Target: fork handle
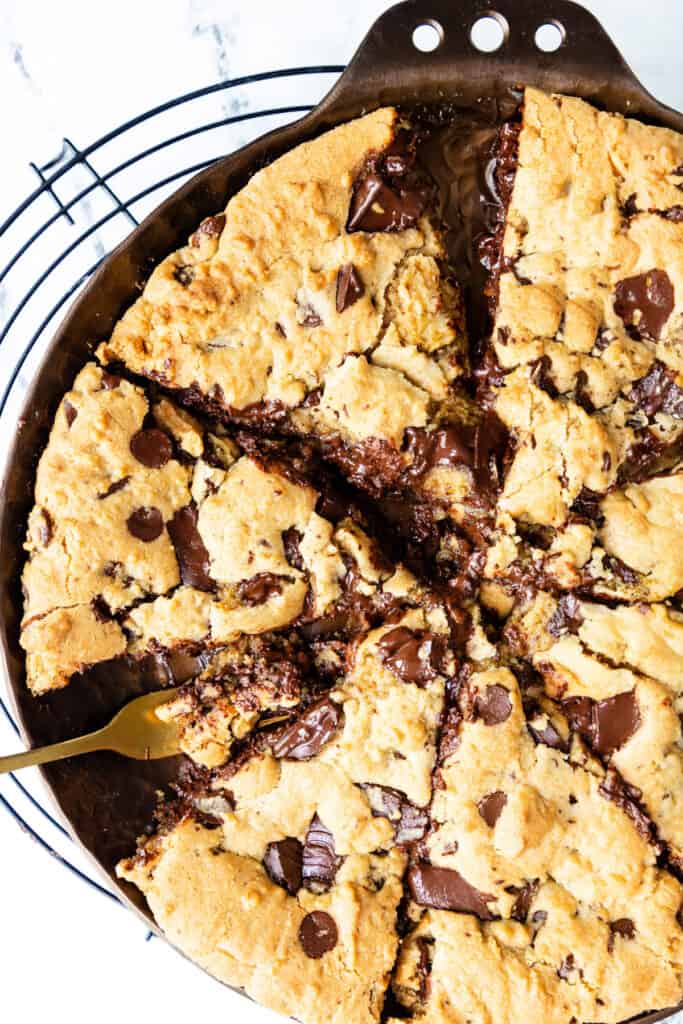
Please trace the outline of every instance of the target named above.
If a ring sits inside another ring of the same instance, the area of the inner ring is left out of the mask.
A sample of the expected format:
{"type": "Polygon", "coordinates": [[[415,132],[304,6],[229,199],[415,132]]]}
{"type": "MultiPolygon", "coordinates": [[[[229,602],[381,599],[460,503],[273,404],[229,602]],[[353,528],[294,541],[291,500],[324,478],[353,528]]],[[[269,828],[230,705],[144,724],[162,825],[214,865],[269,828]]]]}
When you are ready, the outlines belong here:
{"type": "Polygon", "coordinates": [[[17,770],[26,767],[49,763],[61,759],[94,751],[104,747],[101,730],[84,736],[6,756],[0,758],[0,774],[17,770]]]}

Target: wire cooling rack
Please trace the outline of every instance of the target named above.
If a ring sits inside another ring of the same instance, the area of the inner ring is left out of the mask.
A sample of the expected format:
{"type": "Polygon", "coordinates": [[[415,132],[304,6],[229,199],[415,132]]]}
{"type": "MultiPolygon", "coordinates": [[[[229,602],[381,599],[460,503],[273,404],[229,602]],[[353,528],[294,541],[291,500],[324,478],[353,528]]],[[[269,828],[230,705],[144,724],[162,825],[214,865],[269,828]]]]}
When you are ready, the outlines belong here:
{"type": "MultiPolygon", "coordinates": [[[[314,66],[266,72],[223,82],[180,96],[144,113],[84,147],[65,137],[60,152],[46,164],[30,164],[38,180],[36,188],[0,226],[0,459],[6,459],[6,440],[12,436],[28,385],[54,330],[70,304],[108,253],[164,199],[203,167],[255,138],[304,114],[326,93],[344,68],[340,66],[314,66]]],[[[107,898],[117,900],[70,837],[38,772],[34,769],[0,778],[0,806],[32,839],[68,869],[107,898]]],[[[17,747],[19,732],[8,705],[4,680],[0,686],[0,749],[8,751],[17,747]]]]}

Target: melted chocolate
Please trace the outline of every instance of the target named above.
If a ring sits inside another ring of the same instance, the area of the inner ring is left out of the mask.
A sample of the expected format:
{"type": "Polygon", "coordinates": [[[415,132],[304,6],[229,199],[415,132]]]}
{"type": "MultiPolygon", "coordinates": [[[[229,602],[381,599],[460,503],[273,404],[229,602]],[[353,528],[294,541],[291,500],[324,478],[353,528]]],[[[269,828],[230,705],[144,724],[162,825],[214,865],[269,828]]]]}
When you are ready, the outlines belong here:
{"type": "Polygon", "coordinates": [[[641,805],[642,792],[635,787],[628,784],[615,769],[609,768],[603,781],[599,787],[600,794],[621,808],[631,820],[637,831],[655,850],[660,855],[664,848],[657,835],[656,828],[641,805]]]}
{"type": "Polygon", "coordinates": [[[336,924],[331,915],[324,911],[313,911],[305,916],[299,929],[299,941],[305,953],[309,958],[318,959],[336,947],[338,940],[338,932],[336,924]]]}
{"type": "Polygon", "coordinates": [[[342,313],[362,297],[365,291],[363,281],[354,265],[350,263],[340,268],[337,276],[336,289],[336,309],[338,313],[342,313]]]}
{"type": "Polygon", "coordinates": [[[420,863],[414,865],[408,872],[407,881],[410,894],[419,905],[442,910],[450,910],[473,914],[482,920],[493,920],[494,916],[486,904],[496,897],[481,892],[474,888],[455,870],[420,863]]]}
{"type": "Polygon", "coordinates": [[[413,683],[419,686],[424,686],[440,672],[445,652],[445,642],[444,638],[426,631],[415,631],[402,627],[397,627],[383,635],[378,644],[381,659],[394,675],[405,682],[413,683]]]}
{"type": "Polygon", "coordinates": [[[156,507],[139,507],[132,512],[128,518],[126,523],[128,531],[136,538],[146,543],[154,541],[162,534],[164,527],[162,513],[156,507]]]}
{"type": "Polygon", "coordinates": [[[132,453],[139,462],[149,468],[159,469],[166,465],[173,455],[173,448],[171,440],[165,432],[157,428],[142,429],[134,434],[130,442],[130,449],[132,453]]]}
{"type": "Polygon", "coordinates": [[[668,275],[665,270],[653,269],[645,273],[624,279],[618,283],[615,290],[614,309],[632,335],[637,339],[646,338],[657,341],[674,307],[674,288],[668,275]]]}
{"type": "Polygon", "coordinates": [[[296,895],[302,885],[302,874],[303,852],[302,844],[295,838],[289,837],[277,842],[270,843],[267,847],[263,862],[266,870],[272,881],[283,888],[292,896],[296,895]]]}
{"type": "Polygon", "coordinates": [[[643,411],[649,419],[660,411],[683,420],[683,388],[676,384],[676,372],[659,360],[655,360],[647,374],[634,383],[628,396],[638,409],[643,411]]]}
{"type": "Polygon", "coordinates": [[[215,589],[215,584],[210,575],[210,558],[197,527],[198,512],[194,504],[178,510],[166,526],[174,546],[179,565],[182,582],[186,585],[191,586],[203,591],[211,591],[215,589]]]}
{"type": "Polygon", "coordinates": [[[322,698],[307,709],[300,717],[277,732],[269,743],[274,757],[298,760],[305,760],[317,755],[320,751],[336,734],[343,722],[343,712],[339,706],[328,698],[322,698]]]}
{"type": "Polygon", "coordinates": [[[254,606],[264,604],[272,595],[282,593],[282,578],[270,572],[263,572],[239,583],[236,589],[239,598],[245,605],[254,606]]]}

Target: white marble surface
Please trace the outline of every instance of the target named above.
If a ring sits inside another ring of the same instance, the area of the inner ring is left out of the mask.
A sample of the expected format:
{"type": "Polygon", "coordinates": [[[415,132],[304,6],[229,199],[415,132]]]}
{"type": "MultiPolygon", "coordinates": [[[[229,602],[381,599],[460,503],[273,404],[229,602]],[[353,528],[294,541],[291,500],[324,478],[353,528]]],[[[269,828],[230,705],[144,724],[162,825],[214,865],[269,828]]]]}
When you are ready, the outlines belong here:
{"type": "MultiPolygon", "coordinates": [[[[391,4],[381,0],[202,0],[0,0],[0,89],[3,125],[0,170],[0,224],[37,183],[29,162],[44,164],[59,154],[64,136],[81,148],[133,116],[182,93],[267,68],[346,63],[374,17],[391,4]]],[[[254,1024],[279,1019],[216,985],[158,941],[145,942],[146,930],[138,921],[76,877],[24,835],[0,805],[0,912],[3,926],[0,930],[0,1017],[84,1024],[94,1017],[103,1024],[152,1016],[174,1024],[202,1016],[254,1024]]],[[[683,5],[672,0],[594,0],[587,4],[600,18],[646,86],[662,100],[683,109],[683,5]]],[[[153,142],[195,125],[268,106],[315,102],[334,81],[332,75],[229,90],[146,123],[102,154],[101,173],[153,142]]],[[[17,318],[0,352],[0,385],[5,384],[18,357],[61,293],[130,228],[121,216],[91,234],[69,261],[55,270],[17,318]]],[[[87,230],[112,207],[97,189],[73,207],[74,227],[60,219],[25,263],[0,283],[0,332],[26,290],[80,230],[87,230]]],[[[116,188],[127,197],[184,166],[231,149],[279,120],[275,118],[220,131],[210,144],[203,136],[117,176],[116,188]]],[[[26,820],[56,851],[88,871],[68,840],[42,816],[12,780],[0,779],[0,798],[15,804],[26,820]]],[[[0,271],[22,240],[13,226],[0,241],[0,271]]],[[[89,175],[80,168],[63,187],[64,201],[89,184],[89,175]]],[[[14,749],[17,741],[0,712],[0,750],[14,749]]],[[[21,777],[29,792],[45,803],[40,783],[29,773],[21,777]]],[[[160,200],[163,190],[133,206],[140,216],[160,200]]],[[[35,227],[54,210],[47,197],[29,226],[35,227]]],[[[0,445],[12,427],[12,409],[1,420],[0,445]]],[[[31,377],[30,359],[19,377],[17,394],[31,377]]]]}

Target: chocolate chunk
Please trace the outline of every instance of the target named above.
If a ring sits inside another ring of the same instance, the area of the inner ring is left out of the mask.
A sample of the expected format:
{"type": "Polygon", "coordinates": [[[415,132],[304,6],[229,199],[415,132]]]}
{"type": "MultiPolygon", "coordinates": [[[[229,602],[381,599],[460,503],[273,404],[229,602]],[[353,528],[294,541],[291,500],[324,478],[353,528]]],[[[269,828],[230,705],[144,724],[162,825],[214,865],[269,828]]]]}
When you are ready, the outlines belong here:
{"type": "Polygon", "coordinates": [[[78,410],[66,399],[64,399],[63,404],[64,412],[68,427],[70,428],[78,415],[78,410]]]}
{"type": "Polygon", "coordinates": [[[422,839],[429,825],[429,816],[428,811],[411,803],[403,792],[389,787],[372,784],[361,784],[360,788],[366,793],[374,816],[385,817],[395,825],[395,840],[398,845],[422,839]]]}
{"type": "Polygon", "coordinates": [[[576,634],[584,621],[579,600],[574,594],[570,593],[564,595],[560,598],[556,609],[548,623],[548,631],[551,635],[558,637],[565,632],[576,634]]]}
{"type": "Polygon", "coordinates": [[[641,721],[639,709],[634,689],[597,702],[587,697],[571,698],[563,702],[563,707],[572,727],[581,733],[598,753],[606,756],[622,746],[640,727],[641,721]]]}
{"type": "Polygon", "coordinates": [[[642,792],[634,786],[628,784],[614,768],[608,768],[604,781],[599,785],[599,791],[602,796],[619,806],[630,819],[640,835],[660,854],[664,847],[659,839],[654,825],[641,805],[642,792]]]}
{"type": "Polygon", "coordinates": [[[675,205],[663,211],[662,212],[662,217],[667,220],[677,223],[683,222],[683,205],[675,205]]]}
{"type": "MultiPolygon", "coordinates": [[[[592,414],[595,410],[595,406],[589,393],[588,388],[588,376],[585,370],[579,370],[576,376],[576,381],[574,395],[575,402],[584,409],[587,413],[592,414]]],[[[604,453],[609,457],[608,453],[604,453]]]]}
{"type": "Polygon", "coordinates": [[[424,428],[410,428],[406,429],[407,453],[411,460],[410,472],[412,476],[419,477],[440,466],[453,466],[464,465],[471,468],[474,460],[472,428],[465,426],[457,426],[453,424],[430,432],[424,428]]]}
{"type": "Polygon", "coordinates": [[[676,384],[676,372],[659,360],[655,360],[647,374],[635,382],[628,396],[633,403],[649,417],[653,417],[656,413],[661,411],[683,420],[683,388],[676,384]]]}
{"type": "Polygon", "coordinates": [[[511,450],[509,432],[496,413],[489,409],[475,429],[474,438],[474,476],[476,485],[484,494],[491,494],[500,489],[503,483],[508,460],[511,450]]]}
{"type": "Polygon", "coordinates": [[[614,948],[616,934],[627,940],[634,940],[636,933],[636,929],[633,921],[628,918],[621,918],[609,923],[610,933],[608,941],[608,951],[612,952],[614,948]]]}
{"type": "Polygon", "coordinates": [[[102,374],[102,388],[105,390],[113,390],[119,387],[122,379],[120,375],[103,371],[102,374]]]}
{"type": "Polygon", "coordinates": [[[303,848],[302,865],[302,875],[303,885],[308,889],[316,893],[326,892],[331,888],[343,859],[336,855],[333,835],[316,814],[312,820],[308,829],[303,848]]]}
{"type": "Polygon", "coordinates": [[[305,567],[303,559],[300,550],[300,544],[303,538],[303,534],[294,527],[292,527],[282,532],[282,539],[286,558],[289,565],[300,571],[304,571],[305,567]]]}
{"type": "Polygon", "coordinates": [[[341,726],[343,719],[341,707],[328,698],[323,698],[310,706],[296,721],[287,725],[275,735],[271,743],[271,749],[274,757],[301,760],[308,759],[318,754],[325,744],[331,740],[341,726]]]}
{"type": "Polygon", "coordinates": [[[477,693],[475,700],[475,710],[486,726],[493,726],[502,723],[508,719],[512,711],[512,705],[508,691],[500,685],[494,684],[477,693]]]}
{"type": "Polygon", "coordinates": [[[638,339],[643,337],[653,340],[659,340],[663,328],[674,307],[674,288],[668,275],[664,270],[653,269],[645,273],[621,280],[615,288],[614,311],[620,316],[630,333],[638,339]]]}
{"type": "Polygon", "coordinates": [[[493,920],[494,916],[486,904],[496,897],[481,892],[474,888],[455,870],[420,863],[415,865],[409,870],[407,878],[409,890],[412,897],[419,905],[436,909],[451,910],[474,914],[482,920],[493,920]]]}
{"type": "Polygon", "coordinates": [[[551,375],[552,363],[549,356],[543,355],[533,364],[533,368],[531,374],[531,380],[537,387],[545,392],[553,399],[558,397],[559,392],[551,375]]]}
{"type": "Polygon", "coordinates": [[[132,436],[130,443],[130,449],[132,453],[139,462],[149,468],[158,469],[166,465],[173,455],[173,449],[171,441],[167,434],[158,428],[141,429],[132,436]]]}
{"type": "Polygon", "coordinates": [[[220,213],[203,219],[190,239],[190,244],[196,247],[200,245],[202,235],[208,238],[215,238],[219,237],[225,227],[226,219],[225,214],[220,213]]]}
{"type": "Polygon", "coordinates": [[[308,304],[301,308],[301,314],[300,312],[302,326],[313,328],[322,325],[323,322],[321,317],[317,312],[312,305],[308,304]]]}
{"type": "Polygon", "coordinates": [[[452,754],[457,750],[460,744],[460,729],[463,717],[459,709],[454,706],[448,710],[445,721],[442,728],[439,752],[440,752],[440,759],[442,763],[452,754]]]}
{"type": "MultiPolygon", "coordinates": [[[[538,891],[539,885],[538,879],[519,887],[511,886],[507,891],[517,896],[511,911],[511,917],[520,922],[525,923],[528,917],[530,907],[538,891]]],[[[533,918],[537,918],[537,914],[542,914],[545,912],[542,911],[534,913],[533,918]]]]}
{"type": "Polygon", "coordinates": [[[536,743],[546,745],[552,749],[556,749],[564,753],[569,753],[569,744],[560,734],[549,719],[541,730],[530,723],[528,726],[529,732],[536,743]]]}
{"type": "Polygon", "coordinates": [[[40,507],[40,521],[37,527],[38,536],[41,544],[44,548],[48,546],[53,538],[54,530],[53,521],[51,516],[47,509],[40,507]]]}
{"type": "Polygon", "coordinates": [[[338,940],[338,931],[334,920],[326,911],[313,911],[305,916],[299,929],[299,941],[305,953],[309,958],[318,959],[336,947],[338,940]]]}
{"type": "Polygon", "coordinates": [[[182,265],[176,267],[173,272],[173,276],[176,281],[185,287],[188,287],[193,281],[195,272],[193,267],[189,265],[182,265]]]}
{"type": "Polygon", "coordinates": [[[444,638],[426,631],[418,630],[414,631],[403,627],[396,627],[383,635],[378,644],[380,658],[393,674],[405,682],[413,683],[419,686],[423,686],[437,675],[442,669],[446,643],[444,638]]]}
{"type": "Polygon", "coordinates": [[[179,566],[182,582],[186,585],[205,591],[215,590],[215,584],[210,575],[210,558],[197,527],[198,512],[195,506],[191,505],[180,508],[169,522],[167,527],[174,547],[179,566]]]}
{"type": "Polygon", "coordinates": [[[338,272],[336,286],[336,309],[338,313],[342,313],[362,297],[365,291],[363,282],[358,272],[353,264],[349,263],[341,267],[338,272]]]}
{"type": "Polygon", "coordinates": [[[600,504],[605,496],[584,486],[579,493],[572,504],[571,509],[572,514],[575,519],[584,520],[590,522],[597,522],[601,517],[600,504]]]}
{"type": "Polygon", "coordinates": [[[272,595],[282,593],[282,578],[270,572],[263,572],[239,583],[236,588],[239,599],[246,605],[255,606],[265,603],[272,595]]]}
{"type": "Polygon", "coordinates": [[[90,601],[91,608],[98,622],[106,622],[111,621],[113,617],[111,609],[108,604],[102,596],[98,595],[90,601]]]}
{"type": "Polygon", "coordinates": [[[568,980],[572,974],[576,970],[575,957],[570,953],[563,961],[557,971],[558,976],[563,980],[568,980]]]}
{"type": "Polygon", "coordinates": [[[480,815],[489,827],[494,827],[507,802],[507,795],[501,791],[494,791],[481,799],[477,805],[480,815]]]}
{"type": "Polygon", "coordinates": [[[613,574],[627,584],[636,584],[640,578],[640,573],[615,556],[611,555],[605,555],[603,559],[603,565],[605,569],[613,574]]]}
{"type": "Polygon", "coordinates": [[[263,861],[265,869],[273,882],[283,888],[293,897],[302,886],[302,859],[303,851],[302,844],[295,838],[289,837],[282,840],[268,844],[263,861]]]}
{"type": "Polygon", "coordinates": [[[412,185],[398,184],[394,187],[389,187],[378,173],[370,173],[355,187],[350,205],[346,231],[385,232],[401,231],[415,226],[433,196],[433,190],[428,186],[416,184],[412,185]]]}
{"type": "Polygon", "coordinates": [[[132,512],[128,518],[126,524],[129,532],[138,539],[146,543],[152,542],[160,536],[164,528],[162,513],[156,507],[139,507],[132,512]]]}
{"type": "Polygon", "coordinates": [[[127,484],[130,478],[129,476],[125,476],[114,482],[103,492],[98,495],[98,500],[103,500],[124,488],[127,484]]]}

